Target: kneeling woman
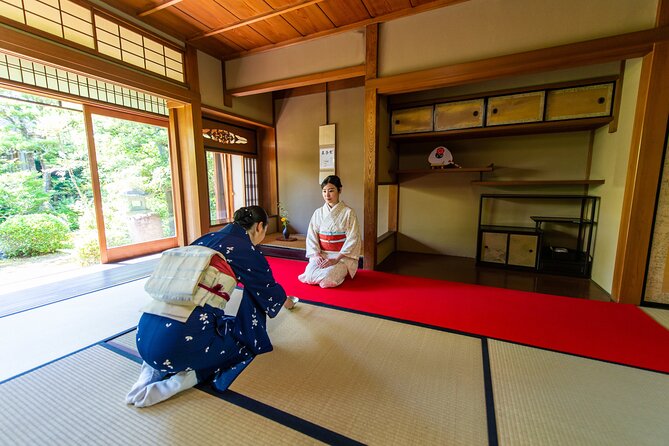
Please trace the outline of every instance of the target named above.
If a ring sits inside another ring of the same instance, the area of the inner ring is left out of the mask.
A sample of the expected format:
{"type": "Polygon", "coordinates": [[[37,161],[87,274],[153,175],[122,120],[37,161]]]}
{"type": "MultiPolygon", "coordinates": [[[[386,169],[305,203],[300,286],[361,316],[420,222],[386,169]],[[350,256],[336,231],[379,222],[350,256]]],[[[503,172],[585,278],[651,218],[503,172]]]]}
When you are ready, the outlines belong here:
{"type": "Polygon", "coordinates": [[[144,312],[139,322],[136,338],[138,350],[144,361],[139,379],[127,396],[126,403],[140,407],[149,406],[164,400],[201,382],[211,382],[216,391],[224,391],[256,355],[268,352],[273,348],[266,330],[266,316],[275,317],[283,305],[289,308],[293,305],[292,299],[287,299],[285,290],[275,281],[266,259],[255,247],[264,238],[267,227],[267,214],[260,206],[251,206],[237,210],[234,215],[234,222],[219,231],[204,235],[191,244],[212,248],[222,253],[238,280],[244,285],[243,296],[236,316],[226,315],[223,310],[206,305],[196,306],[184,323],[165,316],[144,312]]]}
{"type": "Polygon", "coordinates": [[[321,184],[322,193],[325,204],[314,212],[309,224],[306,240],[306,252],[309,262],[305,271],[297,278],[304,283],[318,285],[324,288],[335,287],[341,284],[348,274],[353,278],[357,271],[361,245],[361,240],[357,218],[353,210],[340,200],[340,194],[342,186],[341,181],[338,176],[332,175],[325,178],[321,184]]]}

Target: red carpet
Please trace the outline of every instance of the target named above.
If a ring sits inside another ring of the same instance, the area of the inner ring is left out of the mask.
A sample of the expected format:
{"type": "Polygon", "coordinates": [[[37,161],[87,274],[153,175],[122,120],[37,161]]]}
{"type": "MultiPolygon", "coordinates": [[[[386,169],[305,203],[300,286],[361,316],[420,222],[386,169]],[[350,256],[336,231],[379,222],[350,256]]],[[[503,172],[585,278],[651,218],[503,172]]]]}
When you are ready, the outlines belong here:
{"type": "Polygon", "coordinates": [[[404,276],[373,271],[360,270],[353,281],[349,278],[337,289],[325,289],[300,283],[297,278],[306,266],[305,262],[267,257],[275,277],[288,293],[304,300],[459,331],[632,366],[669,373],[669,332],[634,305],[609,303],[482,286],[404,276]]]}

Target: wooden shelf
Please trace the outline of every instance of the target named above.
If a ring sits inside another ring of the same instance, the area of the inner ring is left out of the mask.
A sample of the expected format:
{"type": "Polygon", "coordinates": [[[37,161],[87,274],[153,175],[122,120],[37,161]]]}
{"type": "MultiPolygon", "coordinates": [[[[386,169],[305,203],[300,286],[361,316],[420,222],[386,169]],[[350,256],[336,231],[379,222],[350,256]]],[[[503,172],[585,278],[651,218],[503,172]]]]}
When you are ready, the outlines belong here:
{"type": "Polygon", "coordinates": [[[598,128],[608,124],[612,121],[613,117],[603,117],[599,118],[588,118],[571,120],[544,122],[525,124],[518,124],[461,129],[438,132],[432,132],[412,133],[391,135],[390,140],[397,141],[437,140],[485,137],[510,136],[543,133],[551,133],[581,131],[590,130],[598,128]]]}
{"type": "Polygon", "coordinates": [[[488,186],[536,186],[569,185],[599,185],[604,184],[605,180],[508,180],[486,181],[481,181],[475,180],[471,182],[473,185],[488,186]]]}
{"type": "Polygon", "coordinates": [[[491,165],[484,167],[460,168],[429,169],[410,169],[398,170],[393,173],[399,174],[434,174],[457,173],[486,172],[492,172],[495,167],[491,165]]]}

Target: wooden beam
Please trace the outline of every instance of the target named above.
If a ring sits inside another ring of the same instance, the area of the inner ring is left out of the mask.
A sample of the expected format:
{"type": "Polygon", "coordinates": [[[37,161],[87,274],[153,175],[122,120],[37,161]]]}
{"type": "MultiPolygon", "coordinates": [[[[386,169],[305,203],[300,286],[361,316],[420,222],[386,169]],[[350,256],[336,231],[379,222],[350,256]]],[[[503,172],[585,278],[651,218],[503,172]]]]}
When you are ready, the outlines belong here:
{"type": "Polygon", "coordinates": [[[369,85],[377,88],[379,94],[392,94],[412,92],[501,78],[510,76],[568,68],[614,61],[635,57],[641,57],[652,51],[654,43],[669,40],[669,26],[662,26],[641,31],[558,46],[463,63],[379,78],[370,81],[369,85]]]}
{"type": "Polygon", "coordinates": [[[241,87],[228,90],[230,94],[238,97],[293,88],[301,87],[311,85],[363,76],[365,75],[365,64],[356,66],[295,77],[286,79],[241,87]]]}
{"type": "Polygon", "coordinates": [[[258,129],[258,142],[259,142],[257,162],[260,198],[260,205],[266,210],[269,215],[276,215],[278,212],[277,208],[279,199],[278,194],[277,152],[276,137],[276,133],[274,128],[258,129]]]}
{"type": "Polygon", "coordinates": [[[137,17],[144,17],[174,5],[181,2],[183,0],[167,0],[152,7],[143,10],[137,14],[137,17]]]}
{"type": "Polygon", "coordinates": [[[367,80],[376,79],[378,72],[378,32],[379,27],[377,23],[366,27],[365,33],[366,43],[366,49],[365,62],[366,70],[365,79],[367,80]]]}
{"type": "Polygon", "coordinates": [[[187,41],[190,42],[215,35],[232,30],[274,17],[309,6],[322,2],[323,0],[302,0],[296,4],[276,9],[270,12],[265,13],[242,20],[230,25],[213,30],[193,37],[187,41]]]}
{"type": "Polygon", "coordinates": [[[232,96],[227,88],[227,82],[225,62],[220,60],[222,72],[222,78],[223,98],[223,102],[224,106],[232,108],[233,106],[233,101],[232,96]]]}
{"type": "Polygon", "coordinates": [[[365,88],[364,118],[364,217],[363,252],[363,268],[372,270],[376,267],[377,244],[378,193],[377,189],[378,145],[378,96],[375,88],[365,88]]]}
{"type": "Polygon", "coordinates": [[[666,139],[666,132],[669,115],[669,91],[666,87],[666,74],[669,70],[669,42],[656,43],[653,52],[644,57],[639,88],[625,188],[611,293],[612,299],[618,302],[638,305],[642,297],[658,188],[666,139]]]}
{"type": "Polygon", "coordinates": [[[378,24],[368,25],[366,32],[366,56],[364,117],[364,159],[363,163],[364,169],[364,217],[363,252],[363,268],[371,270],[375,269],[377,256],[378,195],[377,184],[379,132],[378,119],[379,101],[376,88],[367,86],[368,82],[376,77],[377,73],[378,49],[378,24]]]}
{"type": "Polygon", "coordinates": [[[669,0],[659,0],[658,3],[656,17],[656,26],[663,26],[669,24],[669,0]]]}
{"type": "Polygon", "coordinates": [[[204,114],[208,114],[214,117],[228,121],[230,121],[233,123],[245,125],[250,125],[259,128],[273,128],[272,124],[259,121],[252,119],[233,113],[210,106],[206,105],[202,105],[201,109],[204,114]]]}

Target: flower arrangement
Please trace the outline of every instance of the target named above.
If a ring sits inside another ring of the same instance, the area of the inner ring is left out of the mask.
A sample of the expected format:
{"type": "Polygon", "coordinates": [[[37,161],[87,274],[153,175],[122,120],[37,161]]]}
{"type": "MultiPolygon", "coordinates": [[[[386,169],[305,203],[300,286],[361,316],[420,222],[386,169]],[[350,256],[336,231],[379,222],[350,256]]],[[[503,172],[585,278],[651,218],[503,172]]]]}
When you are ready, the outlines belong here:
{"type": "Polygon", "coordinates": [[[281,202],[278,202],[278,207],[280,218],[281,223],[285,231],[286,228],[287,230],[287,226],[289,222],[288,217],[288,213],[286,209],[281,202]]]}

